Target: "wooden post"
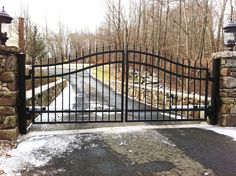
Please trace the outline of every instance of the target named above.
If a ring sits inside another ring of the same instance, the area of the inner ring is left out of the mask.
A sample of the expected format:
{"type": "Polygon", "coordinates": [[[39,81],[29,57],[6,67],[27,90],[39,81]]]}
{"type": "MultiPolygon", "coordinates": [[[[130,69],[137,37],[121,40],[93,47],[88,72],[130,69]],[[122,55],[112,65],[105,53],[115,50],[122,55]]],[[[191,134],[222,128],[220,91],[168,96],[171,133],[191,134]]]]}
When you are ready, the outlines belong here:
{"type": "Polygon", "coordinates": [[[18,28],[19,36],[19,47],[21,52],[25,53],[25,46],[24,31],[24,18],[22,17],[17,18],[19,19],[19,24],[18,28]]]}

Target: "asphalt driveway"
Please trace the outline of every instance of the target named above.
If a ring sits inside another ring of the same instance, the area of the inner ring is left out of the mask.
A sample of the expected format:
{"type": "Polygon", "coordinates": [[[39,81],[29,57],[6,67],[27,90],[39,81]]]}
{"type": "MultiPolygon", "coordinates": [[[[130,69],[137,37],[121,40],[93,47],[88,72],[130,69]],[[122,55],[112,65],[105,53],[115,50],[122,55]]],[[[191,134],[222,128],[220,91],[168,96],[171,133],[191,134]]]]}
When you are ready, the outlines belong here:
{"type": "Polygon", "coordinates": [[[161,129],[154,126],[147,125],[145,126],[111,127],[68,131],[34,131],[23,137],[18,145],[17,149],[13,150],[5,157],[0,157],[1,166],[7,175],[21,175],[25,176],[32,175],[38,175],[99,176],[127,176],[178,175],[195,176],[208,175],[231,176],[236,175],[236,142],[232,139],[226,136],[201,128],[165,128],[161,129]]]}

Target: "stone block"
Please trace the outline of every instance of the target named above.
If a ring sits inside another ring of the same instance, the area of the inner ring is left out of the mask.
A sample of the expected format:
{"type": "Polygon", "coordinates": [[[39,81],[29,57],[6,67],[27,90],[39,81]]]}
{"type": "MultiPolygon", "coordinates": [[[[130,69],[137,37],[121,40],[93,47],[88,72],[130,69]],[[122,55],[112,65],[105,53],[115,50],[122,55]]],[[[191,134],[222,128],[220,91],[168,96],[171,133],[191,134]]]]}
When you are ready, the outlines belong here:
{"type": "Polygon", "coordinates": [[[229,58],[231,59],[227,59],[224,66],[227,67],[231,68],[232,67],[236,67],[236,59],[234,58],[229,58]]]}
{"type": "Polygon", "coordinates": [[[225,124],[224,125],[228,127],[236,127],[236,114],[232,116],[226,116],[225,119],[225,124]]]}
{"type": "Polygon", "coordinates": [[[5,73],[4,71],[1,75],[0,73],[0,80],[4,82],[12,82],[16,80],[15,78],[15,74],[13,72],[7,71],[5,73]]]}
{"type": "Polygon", "coordinates": [[[224,68],[220,70],[220,75],[225,76],[231,76],[231,69],[229,68],[224,68]]]}
{"type": "Polygon", "coordinates": [[[4,96],[0,97],[0,106],[15,106],[16,104],[16,98],[14,97],[7,96],[4,96]]]}
{"type": "MultiPolygon", "coordinates": [[[[224,114],[227,113],[231,113],[231,111],[233,108],[233,104],[223,104],[220,108],[220,112],[224,114]]],[[[235,108],[235,110],[236,110],[236,109],[235,108]]]]}
{"type": "Polygon", "coordinates": [[[10,54],[19,53],[20,51],[20,49],[14,46],[10,46],[0,45],[0,50],[6,51],[5,52],[10,54]]]}
{"type": "Polygon", "coordinates": [[[3,123],[3,127],[4,129],[13,128],[17,126],[17,116],[16,115],[14,116],[6,116],[5,121],[3,123]]]}
{"type": "Polygon", "coordinates": [[[0,129],[2,129],[2,125],[5,120],[5,117],[7,116],[0,115],[0,129]]]}
{"type": "Polygon", "coordinates": [[[236,57],[236,51],[226,51],[222,52],[212,53],[211,57],[212,59],[223,58],[227,58],[236,57]]]}
{"type": "Polygon", "coordinates": [[[230,72],[232,73],[228,76],[236,77],[236,72],[230,72]]]}
{"type": "Polygon", "coordinates": [[[2,92],[3,97],[4,96],[11,97],[16,97],[17,96],[17,92],[15,91],[10,91],[8,92],[2,92]]]}
{"type": "Polygon", "coordinates": [[[3,87],[1,91],[4,92],[10,92],[10,91],[7,87],[3,87]]]}
{"type": "Polygon", "coordinates": [[[4,72],[5,71],[4,67],[1,67],[0,65],[0,74],[4,72]]]}
{"type": "Polygon", "coordinates": [[[229,97],[231,98],[225,97],[223,98],[221,98],[222,105],[223,104],[234,104],[235,101],[234,98],[229,97]]]}
{"type": "Polygon", "coordinates": [[[15,115],[15,108],[8,106],[0,106],[0,115],[15,115]]]}
{"type": "Polygon", "coordinates": [[[0,67],[1,65],[1,67],[5,67],[6,65],[6,59],[1,59],[0,67]]]}
{"type": "Polygon", "coordinates": [[[225,92],[222,92],[220,91],[219,95],[220,93],[220,97],[224,97],[229,96],[229,93],[225,92]]]}
{"type": "Polygon", "coordinates": [[[222,78],[222,83],[221,87],[224,88],[233,89],[231,88],[236,88],[236,78],[231,77],[227,76],[222,78]]]}
{"type": "Polygon", "coordinates": [[[16,91],[18,86],[17,85],[16,81],[15,81],[11,83],[8,83],[7,88],[11,91],[16,91]]]}
{"type": "Polygon", "coordinates": [[[230,113],[231,114],[235,114],[236,116],[236,106],[235,106],[231,108],[230,113]]]}
{"type": "Polygon", "coordinates": [[[6,61],[6,70],[9,71],[16,71],[17,69],[17,60],[16,56],[12,55],[8,57],[6,61]]]}
{"type": "Polygon", "coordinates": [[[17,126],[16,128],[10,129],[8,129],[0,130],[0,140],[8,140],[13,141],[17,140],[17,139],[19,135],[19,130],[17,126]]]}

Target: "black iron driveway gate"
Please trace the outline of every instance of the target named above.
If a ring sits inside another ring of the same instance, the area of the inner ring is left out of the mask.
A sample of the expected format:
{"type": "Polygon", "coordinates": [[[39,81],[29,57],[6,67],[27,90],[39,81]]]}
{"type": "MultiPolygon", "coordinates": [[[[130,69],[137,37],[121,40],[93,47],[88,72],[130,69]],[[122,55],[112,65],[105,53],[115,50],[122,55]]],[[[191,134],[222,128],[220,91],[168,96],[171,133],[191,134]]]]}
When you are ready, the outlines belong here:
{"type": "Polygon", "coordinates": [[[27,113],[31,118],[34,123],[77,123],[110,122],[171,121],[198,121],[207,120],[210,110],[209,86],[211,88],[211,81],[208,67],[199,66],[195,63],[177,60],[172,58],[168,59],[153,51],[144,50],[140,47],[131,49],[127,47],[120,49],[103,48],[101,50],[95,49],[96,50],[81,51],[80,55],[76,54],[75,59],[71,57],[58,59],[58,58],[36,61],[32,65],[31,74],[28,78],[28,85],[30,81],[32,89],[27,92],[28,97],[27,106],[27,113]],[[64,88],[64,91],[59,91],[64,88]]]}

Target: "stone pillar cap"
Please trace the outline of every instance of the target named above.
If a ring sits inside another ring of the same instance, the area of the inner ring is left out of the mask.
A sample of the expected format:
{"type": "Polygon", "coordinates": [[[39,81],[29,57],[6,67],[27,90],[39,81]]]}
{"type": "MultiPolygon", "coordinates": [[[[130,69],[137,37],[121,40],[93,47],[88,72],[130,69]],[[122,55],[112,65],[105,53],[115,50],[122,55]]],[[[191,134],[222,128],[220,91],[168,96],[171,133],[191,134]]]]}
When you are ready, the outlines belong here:
{"type": "Polygon", "coordinates": [[[212,53],[211,58],[214,59],[223,58],[236,57],[236,51],[224,51],[222,52],[212,53]]]}

